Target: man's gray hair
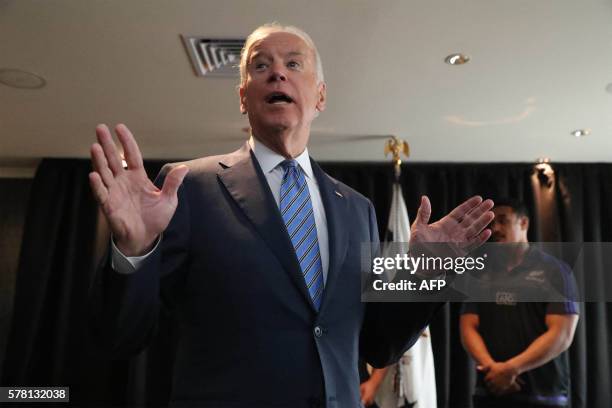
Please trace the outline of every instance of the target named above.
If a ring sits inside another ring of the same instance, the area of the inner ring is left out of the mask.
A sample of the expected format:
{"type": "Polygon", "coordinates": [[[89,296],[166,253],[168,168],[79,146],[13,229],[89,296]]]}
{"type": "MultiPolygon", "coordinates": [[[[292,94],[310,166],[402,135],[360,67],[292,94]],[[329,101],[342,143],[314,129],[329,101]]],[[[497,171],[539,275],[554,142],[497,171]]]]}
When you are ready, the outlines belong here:
{"type": "Polygon", "coordinates": [[[240,85],[243,86],[245,84],[247,76],[247,66],[252,46],[259,40],[271,33],[280,32],[289,33],[297,36],[304,41],[313,52],[315,58],[315,62],[317,81],[319,83],[324,81],[323,69],[321,59],[317,49],[311,37],[304,31],[294,26],[284,26],[278,23],[274,22],[257,27],[247,38],[245,44],[241,52],[240,67],[240,85]]]}

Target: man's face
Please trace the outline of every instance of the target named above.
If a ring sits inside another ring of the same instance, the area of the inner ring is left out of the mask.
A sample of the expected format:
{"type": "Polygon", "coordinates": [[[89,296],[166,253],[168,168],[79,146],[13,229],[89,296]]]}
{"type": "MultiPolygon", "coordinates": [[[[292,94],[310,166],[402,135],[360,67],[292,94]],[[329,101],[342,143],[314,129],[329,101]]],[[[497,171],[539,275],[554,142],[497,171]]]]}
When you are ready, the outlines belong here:
{"type": "Polygon", "coordinates": [[[247,60],[246,81],[240,88],[241,110],[248,112],[250,125],[257,136],[264,139],[271,134],[278,134],[279,130],[304,128],[308,131],[317,111],[322,111],[325,106],[325,83],[317,83],[315,59],[314,53],[301,38],[291,33],[276,32],[267,35],[253,44],[247,60]]]}
{"type": "Polygon", "coordinates": [[[498,207],[494,207],[493,210],[495,217],[491,224],[492,234],[492,241],[497,242],[510,243],[527,242],[527,230],[530,222],[526,216],[518,216],[511,207],[505,206],[500,206],[498,207]]]}

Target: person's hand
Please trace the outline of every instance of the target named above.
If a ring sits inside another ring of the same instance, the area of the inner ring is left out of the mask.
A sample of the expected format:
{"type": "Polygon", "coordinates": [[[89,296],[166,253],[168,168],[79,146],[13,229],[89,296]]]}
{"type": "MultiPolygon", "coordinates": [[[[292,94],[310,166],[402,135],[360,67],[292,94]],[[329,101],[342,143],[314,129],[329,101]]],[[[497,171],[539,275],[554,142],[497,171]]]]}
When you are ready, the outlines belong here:
{"type": "Polygon", "coordinates": [[[107,125],[97,125],[96,130],[98,143],[94,143],[91,148],[91,155],[94,171],[89,174],[90,186],[108,222],[118,249],[126,256],[135,256],[144,254],[168,225],[177,207],[177,191],[188,171],[186,166],[177,166],[168,173],[160,190],[148,178],[144,169],[140,150],[132,134],[125,125],[121,124],[116,127],[117,136],[123,148],[127,169],[122,167],[122,159],[116,147],[107,125]]]}
{"type": "Polygon", "coordinates": [[[373,404],[378,387],[372,380],[367,380],[360,384],[360,391],[361,401],[365,407],[369,406],[373,404]]]}
{"type": "Polygon", "coordinates": [[[522,388],[520,384],[520,378],[516,378],[518,379],[513,383],[504,391],[499,394],[500,395],[505,395],[514,393],[519,392],[522,388]]]}
{"type": "Polygon", "coordinates": [[[438,221],[428,225],[431,214],[431,205],[427,196],[423,196],[414,222],[411,227],[411,244],[444,243],[452,245],[455,249],[464,254],[483,244],[491,235],[491,229],[484,229],[494,218],[494,213],[490,211],[494,204],[490,199],[484,200],[479,196],[475,196],[467,200],[438,221]]]}
{"type": "Polygon", "coordinates": [[[518,372],[514,366],[506,362],[494,362],[494,363],[477,367],[479,371],[485,373],[485,377],[484,380],[487,387],[494,395],[503,395],[518,391],[521,389],[518,377],[518,372]]]}

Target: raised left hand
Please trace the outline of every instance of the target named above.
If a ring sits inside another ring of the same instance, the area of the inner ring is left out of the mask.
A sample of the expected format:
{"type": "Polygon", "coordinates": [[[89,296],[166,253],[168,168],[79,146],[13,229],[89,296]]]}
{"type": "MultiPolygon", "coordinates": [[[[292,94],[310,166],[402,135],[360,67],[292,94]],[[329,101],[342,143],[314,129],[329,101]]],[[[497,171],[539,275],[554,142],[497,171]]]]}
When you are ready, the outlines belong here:
{"type": "Polygon", "coordinates": [[[491,210],[495,204],[490,199],[484,200],[479,196],[475,196],[467,200],[438,221],[429,224],[431,213],[431,204],[427,196],[423,196],[414,222],[411,227],[411,243],[421,244],[432,243],[444,243],[451,244],[464,254],[483,244],[491,235],[491,230],[485,227],[494,219],[494,214],[491,210]]]}

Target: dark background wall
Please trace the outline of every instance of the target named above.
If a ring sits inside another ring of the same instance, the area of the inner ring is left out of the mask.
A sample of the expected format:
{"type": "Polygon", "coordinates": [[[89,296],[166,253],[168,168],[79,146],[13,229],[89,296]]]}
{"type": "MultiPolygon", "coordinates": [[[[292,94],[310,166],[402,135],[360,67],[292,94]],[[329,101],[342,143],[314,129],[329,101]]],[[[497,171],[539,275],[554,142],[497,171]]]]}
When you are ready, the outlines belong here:
{"type": "Polygon", "coordinates": [[[2,366],[8,338],[8,333],[11,321],[18,259],[22,238],[28,199],[32,180],[23,178],[0,178],[0,372],[2,372],[2,366]]]}

